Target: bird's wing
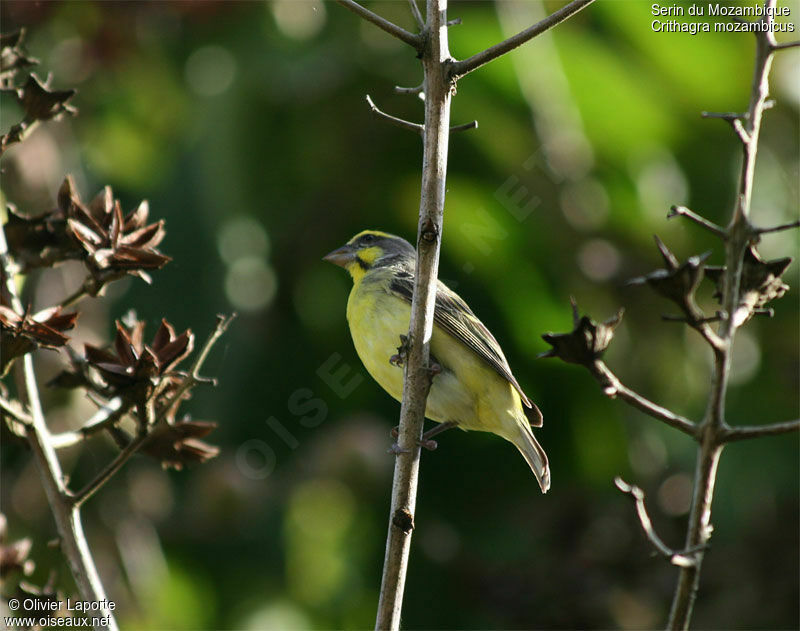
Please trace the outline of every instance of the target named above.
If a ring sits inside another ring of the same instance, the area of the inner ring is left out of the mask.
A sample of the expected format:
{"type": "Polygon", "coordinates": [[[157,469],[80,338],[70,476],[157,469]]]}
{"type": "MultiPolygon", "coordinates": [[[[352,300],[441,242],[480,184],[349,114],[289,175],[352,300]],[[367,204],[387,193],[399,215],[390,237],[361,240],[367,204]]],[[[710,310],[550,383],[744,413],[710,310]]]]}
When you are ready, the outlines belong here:
{"type": "MultiPolygon", "coordinates": [[[[532,419],[530,414],[528,419],[536,426],[541,425],[541,415],[536,407],[524,392],[512,373],[507,361],[498,343],[491,333],[475,315],[463,299],[438,280],[434,316],[435,323],[445,331],[474,352],[517,390],[525,406],[535,411],[532,419]]],[[[393,277],[390,285],[392,292],[411,303],[413,292],[413,277],[408,271],[398,271],[393,277]]]]}

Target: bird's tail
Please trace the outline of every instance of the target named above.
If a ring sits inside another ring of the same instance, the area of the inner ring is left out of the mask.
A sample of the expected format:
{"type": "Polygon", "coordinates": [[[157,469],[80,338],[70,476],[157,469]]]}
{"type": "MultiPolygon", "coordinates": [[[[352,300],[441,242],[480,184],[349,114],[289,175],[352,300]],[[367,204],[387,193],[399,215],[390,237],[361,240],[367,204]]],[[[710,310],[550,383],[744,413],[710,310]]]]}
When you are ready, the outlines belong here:
{"type": "Polygon", "coordinates": [[[519,431],[516,438],[511,440],[521,453],[535,475],[543,493],[547,492],[550,486],[550,474],[548,458],[544,450],[534,436],[526,420],[518,423],[519,431]]]}

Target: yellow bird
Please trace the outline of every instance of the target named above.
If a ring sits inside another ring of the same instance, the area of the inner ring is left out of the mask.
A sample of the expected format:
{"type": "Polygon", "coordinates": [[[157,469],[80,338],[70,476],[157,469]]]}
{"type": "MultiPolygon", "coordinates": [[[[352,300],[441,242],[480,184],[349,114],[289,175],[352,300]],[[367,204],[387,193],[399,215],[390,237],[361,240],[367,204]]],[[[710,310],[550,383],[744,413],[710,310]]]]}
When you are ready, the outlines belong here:
{"type": "MultiPolygon", "coordinates": [[[[430,343],[431,360],[442,368],[433,380],[426,406],[426,417],[442,424],[426,434],[425,438],[450,427],[494,433],[513,443],[519,450],[534,473],[544,494],[550,486],[549,459],[530,428],[542,426],[542,415],[537,407],[525,394],[515,378],[497,341],[461,298],[442,282],[437,281],[433,331],[430,343]]],[[[389,361],[398,347],[400,336],[408,333],[416,262],[416,250],[401,237],[368,229],[356,235],[344,245],[325,256],[324,260],[345,268],[352,276],[353,286],[347,304],[347,318],[356,351],[370,375],[396,400],[402,400],[403,371],[389,361]]]]}

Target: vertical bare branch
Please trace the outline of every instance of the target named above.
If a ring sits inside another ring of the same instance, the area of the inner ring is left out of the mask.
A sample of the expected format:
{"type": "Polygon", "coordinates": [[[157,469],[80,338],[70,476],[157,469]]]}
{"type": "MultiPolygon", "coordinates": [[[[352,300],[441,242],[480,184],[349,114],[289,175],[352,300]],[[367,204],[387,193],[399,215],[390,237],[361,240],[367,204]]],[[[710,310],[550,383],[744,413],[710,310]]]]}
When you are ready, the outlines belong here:
{"type": "MultiPolygon", "coordinates": [[[[24,356],[22,366],[16,365],[15,369],[22,372],[20,381],[23,385],[19,394],[30,412],[31,422],[25,425],[25,432],[60,536],[62,548],[81,596],[85,600],[95,602],[108,601],[82,528],[79,509],[71,503],[57,455],[51,443],[40,400],[32,356],[29,352],[24,356]]],[[[3,278],[14,309],[20,314],[23,310],[12,274],[7,243],[4,230],[0,226],[0,262],[3,278]]],[[[118,627],[112,612],[105,606],[97,612],[99,618],[104,617],[108,622],[107,626],[97,625],[97,629],[116,631],[118,627]]]]}
{"type": "Polygon", "coordinates": [[[429,370],[429,344],[432,333],[437,274],[441,241],[450,122],[451,87],[445,63],[450,59],[446,21],[447,0],[427,0],[427,44],[422,57],[424,74],[425,116],[423,167],[417,243],[417,264],[409,336],[408,358],[405,364],[404,386],[399,427],[398,442],[401,452],[397,455],[393,482],[389,528],[376,625],[376,629],[399,629],[403,594],[414,521],[420,456],[419,442],[422,434],[425,406],[431,382],[429,370]]]}
{"type": "MultiPolygon", "coordinates": [[[[756,232],[749,220],[755,165],[762,118],[769,92],[768,78],[775,49],[774,36],[770,31],[762,32],[755,31],[756,53],[750,101],[747,114],[737,120],[742,121],[742,130],[737,132],[743,147],[743,158],[740,174],[737,200],[730,223],[726,230],[726,265],[723,288],[723,308],[727,316],[721,322],[717,335],[722,343],[714,348],[715,361],[710,394],[705,416],[699,429],[699,441],[692,506],[690,511],[686,542],[686,549],[699,549],[694,566],[681,568],[673,599],[668,624],[669,629],[687,629],[698,590],[704,547],[711,535],[710,517],[717,466],[725,442],[730,439],[730,432],[725,420],[725,405],[734,336],[741,322],[737,312],[744,254],[756,232]]],[[[761,19],[768,25],[774,20],[769,10],[761,19]]],[[[765,0],[765,9],[773,9],[777,0],[765,0]]]]}

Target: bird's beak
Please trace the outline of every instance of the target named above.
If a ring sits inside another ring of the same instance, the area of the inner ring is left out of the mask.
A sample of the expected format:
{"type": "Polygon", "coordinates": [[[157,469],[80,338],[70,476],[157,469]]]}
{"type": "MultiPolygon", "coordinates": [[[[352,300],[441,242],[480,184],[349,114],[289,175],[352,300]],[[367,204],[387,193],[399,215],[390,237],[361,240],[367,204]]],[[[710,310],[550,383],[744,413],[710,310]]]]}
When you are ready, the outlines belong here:
{"type": "Polygon", "coordinates": [[[323,257],[323,260],[344,268],[354,261],[356,256],[356,252],[352,246],[348,245],[345,245],[329,253],[323,257]]]}

